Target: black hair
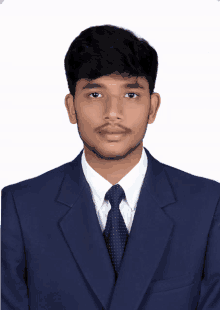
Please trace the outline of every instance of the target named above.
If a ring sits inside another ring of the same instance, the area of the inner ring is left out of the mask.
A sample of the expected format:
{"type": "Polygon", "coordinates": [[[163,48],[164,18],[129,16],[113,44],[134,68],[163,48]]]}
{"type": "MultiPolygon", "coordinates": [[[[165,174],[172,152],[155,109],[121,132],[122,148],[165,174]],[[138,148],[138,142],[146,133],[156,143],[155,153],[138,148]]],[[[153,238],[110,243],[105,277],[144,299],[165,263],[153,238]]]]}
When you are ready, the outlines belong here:
{"type": "Polygon", "coordinates": [[[75,89],[77,81],[83,78],[86,79],[91,80],[114,73],[118,73],[121,74],[126,73],[130,76],[141,76],[146,78],[149,84],[150,95],[153,93],[157,74],[158,64],[158,58],[156,50],[145,40],[143,38],[139,38],[131,31],[123,28],[110,25],[103,25],[90,27],[81,32],[74,40],[71,44],[68,50],[64,61],[66,74],[69,90],[73,97],[75,97],[75,89]]]}

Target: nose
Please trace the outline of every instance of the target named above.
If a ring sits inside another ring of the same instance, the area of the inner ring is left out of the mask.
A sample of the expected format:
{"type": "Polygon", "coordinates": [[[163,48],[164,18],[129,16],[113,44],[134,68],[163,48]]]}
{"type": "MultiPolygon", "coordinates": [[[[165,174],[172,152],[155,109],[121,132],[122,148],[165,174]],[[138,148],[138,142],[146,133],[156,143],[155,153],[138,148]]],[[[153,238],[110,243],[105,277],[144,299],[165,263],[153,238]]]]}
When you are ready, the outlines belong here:
{"type": "Polygon", "coordinates": [[[112,120],[119,119],[123,119],[123,108],[121,100],[118,97],[114,96],[116,97],[112,97],[108,100],[106,102],[104,116],[105,119],[112,120]]]}

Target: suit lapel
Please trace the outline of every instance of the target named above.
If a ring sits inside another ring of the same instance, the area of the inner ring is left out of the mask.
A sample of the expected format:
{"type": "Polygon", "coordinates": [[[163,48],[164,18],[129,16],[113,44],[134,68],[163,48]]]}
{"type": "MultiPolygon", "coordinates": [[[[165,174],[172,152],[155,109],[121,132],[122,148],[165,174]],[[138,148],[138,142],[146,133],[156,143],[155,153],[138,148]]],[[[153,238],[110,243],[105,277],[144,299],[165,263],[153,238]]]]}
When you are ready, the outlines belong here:
{"type": "Polygon", "coordinates": [[[111,262],[98,220],[89,186],[85,178],[81,165],[81,160],[82,150],[73,162],[68,164],[67,168],[57,201],[71,207],[69,211],[60,222],[60,226],[67,244],[69,247],[84,277],[101,302],[104,308],[107,308],[111,293],[114,287],[115,279],[114,271],[111,262]]]}
{"type": "Polygon", "coordinates": [[[120,310],[118,309],[134,310],[138,309],[157,268],[161,259],[169,239],[173,226],[172,222],[161,208],[176,201],[166,175],[163,169],[163,165],[158,161],[152,157],[148,150],[144,148],[148,158],[148,166],[147,170],[140,194],[130,234],[128,240],[114,292],[111,301],[110,310],[120,310]],[[127,292],[133,292],[129,295],[127,292]]]}
{"type": "Polygon", "coordinates": [[[69,211],[66,215],[60,222],[60,226],[66,241],[81,271],[89,284],[101,302],[105,309],[115,310],[120,309],[133,310],[137,309],[149,285],[163,254],[173,227],[173,223],[166,215],[162,208],[167,205],[175,202],[175,199],[162,164],[153,157],[146,148],[144,148],[148,158],[148,166],[140,194],[135,215],[125,251],[118,279],[115,285],[114,272],[98,220],[89,186],[84,176],[81,165],[81,160],[82,150],[73,162],[68,164],[62,185],[58,196],[57,201],[71,207],[69,211]],[[129,295],[127,292],[133,292],[129,295]]]}

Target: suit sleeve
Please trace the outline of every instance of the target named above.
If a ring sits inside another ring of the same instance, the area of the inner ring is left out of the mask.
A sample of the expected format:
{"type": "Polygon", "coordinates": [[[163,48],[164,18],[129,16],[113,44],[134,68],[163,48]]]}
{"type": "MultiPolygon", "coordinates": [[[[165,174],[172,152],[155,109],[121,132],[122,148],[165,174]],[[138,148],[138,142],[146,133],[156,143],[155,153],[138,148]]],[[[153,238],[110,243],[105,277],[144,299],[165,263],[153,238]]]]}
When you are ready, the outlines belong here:
{"type": "Polygon", "coordinates": [[[25,252],[21,228],[14,199],[13,200],[13,196],[8,187],[2,188],[2,199],[1,216],[2,220],[1,231],[1,289],[1,310],[26,310],[30,309],[28,306],[28,288],[26,282],[26,278],[25,274],[26,270],[25,265],[25,252]]]}
{"type": "Polygon", "coordinates": [[[200,300],[199,298],[198,310],[220,310],[220,198],[219,198],[209,233],[206,253],[203,274],[203,279],[201,283],[200,300]]]}

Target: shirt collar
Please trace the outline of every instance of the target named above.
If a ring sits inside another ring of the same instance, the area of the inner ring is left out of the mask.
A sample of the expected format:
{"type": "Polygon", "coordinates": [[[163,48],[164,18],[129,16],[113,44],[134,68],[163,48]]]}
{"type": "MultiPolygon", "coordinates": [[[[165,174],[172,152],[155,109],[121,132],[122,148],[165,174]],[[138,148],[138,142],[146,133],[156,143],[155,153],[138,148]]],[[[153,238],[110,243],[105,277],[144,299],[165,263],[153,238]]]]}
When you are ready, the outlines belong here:
{"type": "MultiPolygon", "coordinates": [[[[140,161],[136,165],[136,166],[117,183],[123,188],[127,202],[129,206],[132,210],[135,210],[136,205],[147,169],[148,161],[146,153],[143,147],[142,149],[142,153],[140,161]]],[[[111,183],[104,178],[91,167],[86,160],[84,149],[82,154],[81,161],[83,172],[88,183],[91,189],[93,198],[98,212],[102,206],[106,192],[113,186],[111,183]]]]}

